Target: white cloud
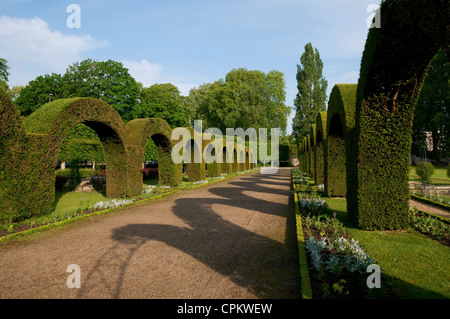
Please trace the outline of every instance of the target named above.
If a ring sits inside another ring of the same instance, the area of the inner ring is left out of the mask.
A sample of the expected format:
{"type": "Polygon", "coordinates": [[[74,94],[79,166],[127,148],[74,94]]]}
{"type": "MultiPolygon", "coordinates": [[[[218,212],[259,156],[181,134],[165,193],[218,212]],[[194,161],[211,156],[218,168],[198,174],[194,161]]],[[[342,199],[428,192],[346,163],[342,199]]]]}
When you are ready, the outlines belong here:
{"type": "Polygon", "coordinates": [[[173,84],[180,90],[181,94],[185,96],[189,94],[190,89],[199,85],[198,83],[193,83],[192,79],[188,79],[184,76],[169,74],[170,72],[164,69],[161,65],[155,63],[151,63],[146,60],[147,59],[143,59],[139,62],[131,61],[122,61],[123,65],[128,69],[131,76],[135,78],[135,80],[142,83],[144,87],[148,87],[154,84],[169,83],[173,84]]]}
{"type": "Polygon", "coordinates": [[[38,17],[30,19],[17,18],[5,16],[0,16],[0,50],[2,57],[6,59],[11,69],[10,84],[16,85],[23,84],[37,76],[33,73],[40,72],[36,75],[50,73],[63,73],[67,66],[81,59],[80,54],[86,51],[107,46],[109,42],[96,40],[89,35],[78,36],[76,35],[66,35],[58,31],[51,30],[48,23],[38,17]]]}

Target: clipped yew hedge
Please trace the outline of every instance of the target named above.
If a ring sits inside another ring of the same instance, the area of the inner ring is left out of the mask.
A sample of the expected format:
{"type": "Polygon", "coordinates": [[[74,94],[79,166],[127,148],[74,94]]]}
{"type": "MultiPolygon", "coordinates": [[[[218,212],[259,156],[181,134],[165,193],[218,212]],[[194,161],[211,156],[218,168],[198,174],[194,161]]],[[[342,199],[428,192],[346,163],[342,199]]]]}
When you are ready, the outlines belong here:
{"type": "Polygon", "coordinates": [[[413,111],[428,65],[438,50],[442,48],[448,51],[449,47],[448,39],[449,25],[448,14],[449,6],[447,0],[391,0],[381,3],[381,28],[373,28],[369,30],[362,59],[357,91],[356,118],[357,142],[353,151],[347,156],[351,172],[347,175],[348,183],[348,212],[361,229],[394,229],[408,227],[409,205],[408,178],[411,142],[413,111]]]}
{"type": "Polygon", "coordinates": [[[0,90],[0,163],[0,222],[8,222],[22,216],[28,216],[30,209],[28,208],[26,199],[20,196],[26,188],[26,180],[22,177],[22,173],[26,173],[30,168],[23,165],[26,145],[23,141],[25,134],[21,117],[18,111],[11,101],[7,93],[1,87],[0,90]]]}
{"type": "Polygon", "coordinates": [[[346,196],[347,187],[346,170],[346,149],[354,146],[354,142],[352,139],[354,135],[356,95],[357,84],[338,84],[333,87],[329,100],[327,115],[327,128],[328,136],[325,144],[324,161],[325,174],[324,183],[324,190],[327,196],[346,196]]]}
{"type": "Polygon", "coordinates": [[[150,138],[156,146],[158,163],[158,179],[160,185],[177,186],[182,182],[182,164],[176,164],[172,161],[171,156],[172,145],[171,136],[172,131],[169,125],[165,120],[158,118],[147,118],[143,119],[135,119],[127,123],[126,125],[130,147],[130,152],[134,152],[129,161],[130,168],[129,178],[130,188],[134,193],[138,193],[142,192],[142,174],[141,172],[145,149],[150,138]]]}
{"type": "Polygon", "coordinates": [[[105,154],[106,170],[106,192],[107,196],[114,198],[125,196],[129,194],[127,177],[129,156],[127,146],[127,134],[125,126],[120,116],[115,109],[101,100],[90,98],[71,98],[58,100],[45,104],[29,116],[24,123],[26,131],[30,137],[28,145],[31,149],[27,152],[37,157],[32,160],[34,168],[27,177],[31,182],[40,184],[43,190],[41,194],[35,194],[34,197],[42,197],[47,199],[47,205],[43,205],[46,209],[52,205],[54,198],[54,170],[61,147],[66,136],[75,125],[82,123],[94,130],[100,139],[105,154]],[[42,139],[46,146],[42,148],[42,139]]]}
{"type": "Polygon", "coordinates": [[[311,177],[315,179],[316,169],[316,124],[312,124],[311,126],[310,133],[310,145],[311,149],[310,154],[310,173],[311,177]]]}
{"type": "Polygon", "coordinates": [[[315,167],[315,181],[316,185],[324,184],[325,177],[324,158],[324,152],[325,144],[327,137],[327,111],[322,111],[318,113],[316,120],[316,136],[315,159],[316,160],[315,167]]]}

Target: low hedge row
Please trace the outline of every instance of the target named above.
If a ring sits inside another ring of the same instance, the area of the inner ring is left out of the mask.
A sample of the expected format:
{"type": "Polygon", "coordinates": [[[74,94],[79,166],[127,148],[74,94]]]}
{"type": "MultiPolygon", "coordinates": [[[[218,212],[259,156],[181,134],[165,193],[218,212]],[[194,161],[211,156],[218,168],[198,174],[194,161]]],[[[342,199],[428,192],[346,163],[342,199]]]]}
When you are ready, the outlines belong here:
{"type": "Polygon", "coordinates": [[[410,193],[410,197],[417,200],[421,201],[428,204],[442,208],[450,211],[450,205],[446,205],[446,204],[435,201],[432,200],[427,198],[411,194],[410,193]]]}

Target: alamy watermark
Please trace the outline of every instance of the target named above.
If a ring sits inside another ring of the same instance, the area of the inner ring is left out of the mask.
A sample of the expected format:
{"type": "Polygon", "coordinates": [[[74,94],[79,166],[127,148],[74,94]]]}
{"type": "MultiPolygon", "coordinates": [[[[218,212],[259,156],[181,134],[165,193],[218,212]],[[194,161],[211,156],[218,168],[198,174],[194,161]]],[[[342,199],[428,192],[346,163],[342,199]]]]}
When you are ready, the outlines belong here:
{"type": "Polygon", "coordinates": [[[66,11],[67,13],[71,13],[67,18],[66,22],[66,26],[71,29],[76,28],[81,28],[81,9],[79,5],[75,4],[71,4],[67,6],[66,11]]]}
{"type": "Polygon", "coordinates": [[[366,281],[366,284],[369,289],[376,288],[381,288],[381,274],[380,267],[376,264],[372,264],[367,267],[366,271],[367,273],[371,273],[373,274],[369,275],[366,281]]]}
{"type": "Polygon", "coordinates": [[[171,158],[174,163],[204,163],[208,164],[213,163],[244,163],[247,161],[254,164],[258,162],[258,155],[260,162],[271,162],[270,167],[261,167],[261,174],[273,174],[278,171],[279,163],[279,128],[270,128],[270,141],[269,143],[267,128],[260,128],[257,133],[256,128],[249,128],[244,131],[242,128],[226,128],[226,135],[219,128],[208,128],[202,134],[202,121],[195,119],[193,130],[188,128],[175,128],[172,132],[171,139],[178,142],[172,147],[171,158]],[[245,141],[248,136],[248,153],[246,152],[245,141]],[[211,141],[203,149],[204,141],[211,141]],[[270,146],[270,156],[268,153],[268,143],[270,146]]]}
{"type": "Polygon", "coordinates": [[[71,273],[67,278],[66,283],[67,287],[72,289],[73,288],[81,288],[81,269],[79,265],[75,264],[71,264],[66,268],[66,272],[71,273]]]}
{"type": "Polygon", "coordinates": [[[371,4],[367,6],[366,11],[369,13],[371,13],[367,19],[366,22],[368,28],[381,28],[381,10],[379,5],[375,4],[371,4]]]}

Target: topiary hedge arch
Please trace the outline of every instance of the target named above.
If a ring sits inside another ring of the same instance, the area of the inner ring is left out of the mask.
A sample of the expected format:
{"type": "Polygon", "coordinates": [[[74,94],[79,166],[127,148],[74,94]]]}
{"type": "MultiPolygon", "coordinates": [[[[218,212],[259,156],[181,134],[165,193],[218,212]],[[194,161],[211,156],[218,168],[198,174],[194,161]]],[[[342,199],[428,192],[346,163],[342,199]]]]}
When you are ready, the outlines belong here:
{"type": "MultiPolygon", "coordinates": [[[[127,193],[127,165],[128,151],[126,145],[126,129],[118,113],[109,105],[99,100],[88,98],[75,98],[55,101],[44,105],[26,119],[23,127],[16,127],[17,132],[21,134],[20,139],[9,144],[9,150],[5,153],[15,152],[12,162],[2,169],[2,174],[8,176],[4,179],[10,181],[5,190],[6,194],[15,193],[16,197],[15,202],[7,205],[13,215],[10,219],[24,218],[45,213],[50,210],[54,201],[55,187],[55,177],[54,170],[62,143],[68,132],[78,123],[84,123],[96,131],[104,147],[107,166],[107,195],[113,197],[119,197],[127,193]]],[[[10,101],[2,100],[2,106],[7,105],[6,115],[17,112],[10,101]]],[[[2,140],[6,137],[2,135],[2,140]]]]}
{"type": "Polygon", "coordinates": [[[169,125],[165,120],[158,118],[147,118],[145,119],[135,119],[126,124],[128,134],[130,149],[134,154],[130,159],[129,165],[132,166],[129,176],[130,180],[130,188],[132,188],[134,193],[138,193],[142,192],[142,175],[141,171],[145,148],[150,138],[152,139],[156,146],[158,158],[158,169],[159,185],[178,186],[182,181],[182,171],[181,164],[175,164],[171,158],[172,143],[171,138],[171,129],[169,125]]]}
{"type": "Polygon", "coordinates": [[[327,196],[346,196],[346,149],[354,146],[349,135],[354,135],[356,94],[357,84],[338,84],[333,87],[329,100],[327,115],[327,130],[328,134],[325,145],[324,155],[324,166],[325,172],[324,177],[324,190],[327,196]]]}
{"type": "Polygon", "coordinates": [[[27,216],[31,210],[27,207],[28,203],[28,198],[23,198],[22,193],[32,191],[33,187],[28,183],[26,179],[22,178],[22,174],[26,175],[32,168],[26,165],[25,150],[28,148],[24,142],[25,136],[25,132],[20,114],[10,99],[7,93],[0,87],[0,179],[0,222],[6,222],[11,221],[18,217],[27,216]]]}
{"type": "Polygon", "coordinates": [[[310,173],[311,177],[315,179],[316,169],[316,157],[315,159],[316,153],[315,155],[316,149],[316,141],[317,143],[316,134],[316,124],[312,124],[311,127],[309,137],[310,135],[310,149],[311,147],[310,156],[310,173]]]}
{"type": "Polygon", "coordinates": [[[369,30],[362,59],[356,99],[356,127],[357,135],[355,147],[347,156],[350,170],[347,176],[348,184],[348,212],[361,229],[394,229],[408,227],[409,205],[408,178],[411,142],[413,111],[428,65],[440,48],[449,52],[449,7],[448,0],[391,0],[381,3],[381,28],[373,28],[369,30]]]}
{"type": "Polygon", "coordinates": [[[315,181],[316,185],[324,184],[325,177],[324,158],[324,152],[325,144],[327,137],[327,111],[320,111],[317,116],[316,121],[316,136],[315,159],[316,160],[315,167],[315,181]]]}

